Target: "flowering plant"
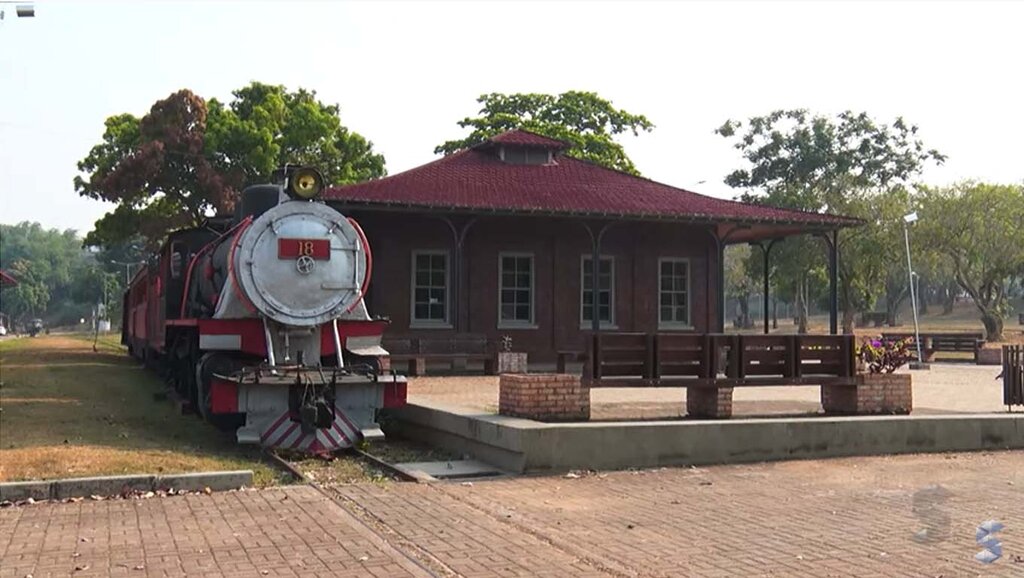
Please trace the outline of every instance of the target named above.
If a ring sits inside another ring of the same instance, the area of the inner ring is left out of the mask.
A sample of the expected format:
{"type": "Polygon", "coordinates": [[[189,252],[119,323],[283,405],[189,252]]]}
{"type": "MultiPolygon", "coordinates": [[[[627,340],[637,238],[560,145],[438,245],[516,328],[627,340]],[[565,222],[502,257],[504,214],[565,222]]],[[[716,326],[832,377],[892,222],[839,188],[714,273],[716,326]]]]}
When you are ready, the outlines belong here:
{"type": "Polygon", "coordinates": [[[908,363],[912,359],[910,347],[914,341],[910,338],[897,340],[890,340],[868,339],[861,342],[857,347],[856,354],[858,359],[867,365],[869,372],[874,374],[883,373],[892,373],[897,369],[908,363]]]}

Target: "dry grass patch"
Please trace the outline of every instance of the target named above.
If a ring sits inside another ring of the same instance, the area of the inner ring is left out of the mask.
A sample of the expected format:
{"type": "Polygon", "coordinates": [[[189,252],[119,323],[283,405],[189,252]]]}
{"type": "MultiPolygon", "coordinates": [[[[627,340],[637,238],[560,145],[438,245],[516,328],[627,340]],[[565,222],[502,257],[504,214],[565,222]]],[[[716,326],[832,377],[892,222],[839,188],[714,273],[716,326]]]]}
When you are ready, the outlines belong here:
{"type": "Polygon", "coordinates": [[[107,336],[96,343],[76,336],[53,336],[0,341],[0,481],[136,473],[175,473],[210,470],[253,469],[259,485],[274,483],[280,476],[255,448],[238,446],[231,435],[220,432],[193,416],[179,416],[170,403],[153,399],[164,387],[157,376],[126,356],[115,337],[107,336]]]}

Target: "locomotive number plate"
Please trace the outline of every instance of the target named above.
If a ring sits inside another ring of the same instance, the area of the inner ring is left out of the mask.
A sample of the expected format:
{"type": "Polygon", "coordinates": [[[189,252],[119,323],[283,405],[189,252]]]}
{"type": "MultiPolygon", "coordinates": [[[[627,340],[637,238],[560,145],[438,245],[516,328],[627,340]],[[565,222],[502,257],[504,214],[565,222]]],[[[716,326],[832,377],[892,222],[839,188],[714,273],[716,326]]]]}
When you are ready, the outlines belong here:
{"type": "Polygon", "coordinates": [[[280,259],[293,259],[305,256],[313,259],[322,260],[330,260],[330,241],[326,239],[308,239],[282,238],[278,240],[278,254],[280,259]]]}

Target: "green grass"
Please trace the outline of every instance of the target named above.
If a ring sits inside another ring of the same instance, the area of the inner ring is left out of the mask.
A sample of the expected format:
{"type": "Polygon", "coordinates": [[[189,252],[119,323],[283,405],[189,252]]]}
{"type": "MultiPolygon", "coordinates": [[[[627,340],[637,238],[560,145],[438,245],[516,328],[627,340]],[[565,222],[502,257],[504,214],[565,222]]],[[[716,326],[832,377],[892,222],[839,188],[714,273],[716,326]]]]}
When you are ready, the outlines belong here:
{"type": "Polygon", "coordinates": [[[92,336],[51,335],[43,337],[0,340],[0,481],[138,473],[156,474],[214,470],[253,469],[257,486],[277,483],[282,477],[255,448],[239,446],[230,434],[220,432],[192,415],[178,415],[171,402],[154,397],[165,389],[157,376],[126,355],[115,334],[101,336],[94,346],[92,336]]]}

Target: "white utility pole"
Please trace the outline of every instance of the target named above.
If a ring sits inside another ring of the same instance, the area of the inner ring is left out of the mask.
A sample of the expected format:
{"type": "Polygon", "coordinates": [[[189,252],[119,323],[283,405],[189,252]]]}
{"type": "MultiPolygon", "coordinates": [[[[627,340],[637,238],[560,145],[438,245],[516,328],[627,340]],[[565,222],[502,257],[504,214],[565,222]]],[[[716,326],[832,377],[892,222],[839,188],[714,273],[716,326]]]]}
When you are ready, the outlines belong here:
{"type": "Polygon", "coordinates": [[[908,275],[914,320],[915,332],[915,342],[917,354],[917,364],[911,364],[911,369],[926,369],[927,365],[923,358],[920,337],[917,301],[914,279],[914,273],[912,267],[909,240],[909,225],[917,221],[918,217],[916,211],[904,216],[905,243],[908,266],[908,275]]]}

